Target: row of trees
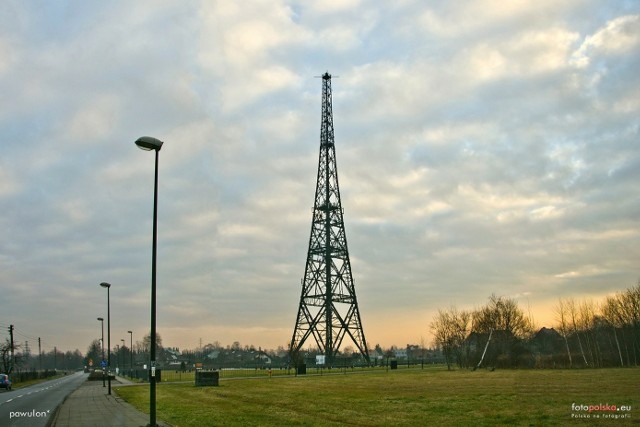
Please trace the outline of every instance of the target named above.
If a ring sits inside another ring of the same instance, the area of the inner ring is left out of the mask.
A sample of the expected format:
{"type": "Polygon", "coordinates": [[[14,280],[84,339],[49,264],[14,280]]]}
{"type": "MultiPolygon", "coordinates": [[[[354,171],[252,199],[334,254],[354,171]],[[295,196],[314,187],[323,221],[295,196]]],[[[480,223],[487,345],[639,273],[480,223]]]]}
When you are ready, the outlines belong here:
{"type": "Polygon", "coordinates": [[[484,362],[495,365],[500,357],[500,363],[511,364],[512,359],[517,359],[522,352],[521,342],[533,334],[533,323],[518,306],[515,300],[492,295],[486,305],[474,311],[460,310],[453,307],[447,310],[440,309],[431,324],[435,344],[441,349],[449,370],[454,363],[461,367],[479,366],[484,362]]]}
{"type": "MultiPolygon", "coordinates": [[[[151,339],[149,333],[141,340],[127,346],[125,341],[122,345],[116,344],[111,350],[111,368],[130,369],[142,366],[149,363],[149,358],[151,339]]],[[[104,360],[108,359],[109,354],[109,350],[105,345],[103,350],[103,343],[98,339],[91,342],[87,350],[84,366],[91,366],[95,368],[99,367],[104,354],[104,360]]],[[[163,347],[161,335],[157,333],[156,338],[156,351],[157,361],[161,363],[168,358],[169,351],[163,347]]]]}
{"type": "Polygon", "coordinates": [[[563,339],[566,351],[566,360],[570,366],[589,366],[593,367],[612,366],[638,366],[640,362],[640,281],[636,286],[608,297],[601,303],[597,304],[589,300],[585,300],[579,303],[572,299],[560,299],[556,307],[557,328],[563,339]]]}
{"type": "Polygon", "coordinates": [[[454,307],[438,311],[430,326],[433,332],[435,343],[442,351],[449,369],[455,364],[462,368],[495,367],[576,367],[637,366],[640,362],[640,282],[636,286],[609,297],[599,304],[589,300],[578,302],[571,298],[559,300],[555,309],[557,324],[552,328],[543,328],[536,330],[533,320],[520,308],[515,300],[492,295],[487,304],[475,311],[459,310],[454,307]]]}
{"type": "Polygon", "coordinates": [[[13,343],[13,347],[7,338],[4,343],[0,344],[0,370],[4,373],[11,374],[17,372],[52,370],[73,370],[82,367],[84,362],[84,357],[79,350],[71,351],[61,351],[55,348],[47,352],[44,351],[40,354],[36,353],[34,354],[28,350],[28,346],[13,343]]]}
{"type": "MultiPolygon", "coordinates": [[[[533,319],[524,312],[513,299],[492,295],[485,305],[475,310],[440,309],[430,325],[434,338],[434,343],[442,353],[449,369],[456,365],[461,368],[496,367],[581,367],[636,366],[640,365],[640,282],[635,286],[608,297],[599,303],[589,300],[577,301],[571,298],[559,299],[555,307],[556,323],[552,328],[535,328],[533,319]]],[[[29,350],[6,340],[0,347],[0,370],[5,373],[35,370],[78,369],[91,363],[97,367],[102,359],[102,343],[95,339],[90,345],[84,357],[79,350],[63,352],[56,349],[40,354],[32,354],[29,350]]],[[[225,348],[217,342],[191,351],[182,351],[162,347],[162,338],[158,336],[157,360],[161,363],[170,363],[177,356],[189,366],[196,362],[207,361],[221,363],[227,359],[238,360],[267,354],[274,362],[280,359],[286,360],[288,353],[284,347],[264,352],[251,346],[241,347],[239,341],[225,348]]],[[[149,334],[129,348],[125,343],[112,349],[111,366],[129,369],[143,366],[149,360],[150,338],[149,334]]],[[[392,350],[384,352],[376,346],[376,354],[395,354],[392,350]]],[[[344,354],[353,353],[346,348],[344,354]]]]}

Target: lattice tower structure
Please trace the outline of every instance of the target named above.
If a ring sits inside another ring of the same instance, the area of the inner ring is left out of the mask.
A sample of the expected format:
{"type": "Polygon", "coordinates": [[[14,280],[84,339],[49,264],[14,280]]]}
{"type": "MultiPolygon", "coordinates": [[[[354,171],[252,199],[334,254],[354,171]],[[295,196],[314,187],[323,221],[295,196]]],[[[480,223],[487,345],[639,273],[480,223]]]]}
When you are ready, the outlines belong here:
{"type": "Polygon", "coordinates": [[[322,108],[320,146],[316,189],[308,251],[297,318],[290,346],[292,360],[297,364],[301,361],[300,353],[309,338],[313,338],[316,346],[325,357],[325,366],[336,366],[336,357],[341,346],[346,338],[353,343],[367,364],[371,364],[357,301],[348,250],[338,180],[338,173],[336,161],[332,107],[331,75],[327,72],[322,77],[322,108]]]}

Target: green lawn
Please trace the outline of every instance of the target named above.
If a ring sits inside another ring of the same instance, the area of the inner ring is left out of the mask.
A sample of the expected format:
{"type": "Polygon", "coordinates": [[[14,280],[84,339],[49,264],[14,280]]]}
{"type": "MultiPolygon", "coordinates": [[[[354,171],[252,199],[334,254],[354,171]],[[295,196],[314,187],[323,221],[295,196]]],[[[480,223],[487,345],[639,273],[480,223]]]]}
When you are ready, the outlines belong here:
{"type": "MultiPolygon", "coordinates": [[[[157,389],[157,418],[175,426],[209,426],[228,425],[251,426],[324,426],[353,425],[358,426],[493,425],[640,425],[640,368],[587,370],[544,370],[448,371],[444,368],[432,368],[360,373],[263,379],[221,380],[219,387],[196,387],[191,384],[161,383],[157,389]],[[581,411],[572,409],[572,405],[630,405],[632,410],[615,411],[581,411]],[[603,418],[615,416],[626,418],[603,418]]],[[[117,394],[144,412],[148,413],[149,385],[116,387],[117,394]]]]}

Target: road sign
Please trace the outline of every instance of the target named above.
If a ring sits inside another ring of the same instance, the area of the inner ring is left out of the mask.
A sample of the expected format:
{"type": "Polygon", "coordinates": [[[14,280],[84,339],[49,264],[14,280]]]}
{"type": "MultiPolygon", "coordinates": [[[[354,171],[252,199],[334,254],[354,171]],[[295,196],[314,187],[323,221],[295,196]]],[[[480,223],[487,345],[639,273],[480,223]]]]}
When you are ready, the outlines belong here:
{"type": "Polygon", "coordinates": [[[102,360],[100,364],[102,368],[106,368],[107,366],[107,362],[106,360],[102,360]]]}

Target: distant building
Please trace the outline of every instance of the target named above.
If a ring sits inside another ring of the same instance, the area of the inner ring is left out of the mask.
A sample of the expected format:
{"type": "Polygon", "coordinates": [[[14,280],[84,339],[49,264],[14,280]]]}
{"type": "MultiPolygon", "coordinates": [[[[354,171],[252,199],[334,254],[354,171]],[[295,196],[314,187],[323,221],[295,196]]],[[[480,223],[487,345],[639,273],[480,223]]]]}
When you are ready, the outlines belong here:
{"type": "Polygon", "coordinates": [[[406,360],[407,358],[407,349],[396,349],[394,353],[395,353],[395,358],[398,359],[406,360]]]}

